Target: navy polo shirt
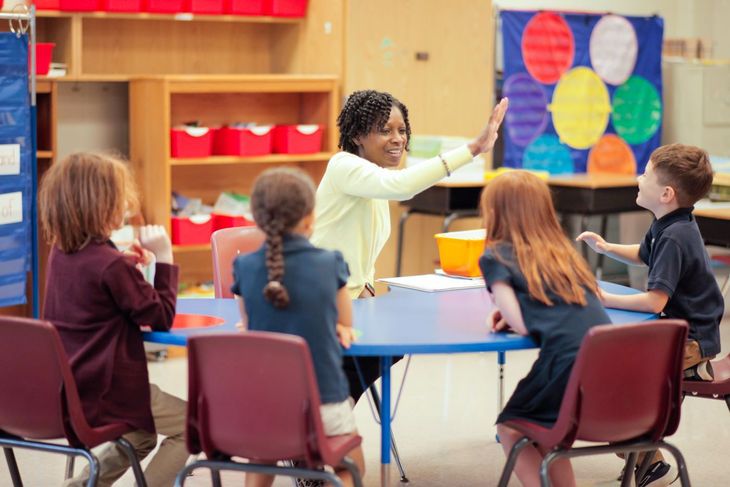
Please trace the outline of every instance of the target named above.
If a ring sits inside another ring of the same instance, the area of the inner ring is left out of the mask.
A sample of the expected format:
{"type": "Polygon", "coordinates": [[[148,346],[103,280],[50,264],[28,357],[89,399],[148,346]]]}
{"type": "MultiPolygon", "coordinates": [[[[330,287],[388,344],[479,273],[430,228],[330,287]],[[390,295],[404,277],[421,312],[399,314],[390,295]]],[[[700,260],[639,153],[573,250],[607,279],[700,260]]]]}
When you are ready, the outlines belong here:
{"type": "Polygon", "coordinates": [[[336,299],[337,292],[346,284],[349,274],[347,265],[339,251],[330,251],[314,247],[304,236],[285,235],[283,243],[284,269],[283,284],[288,291],[290,302],[287,308],[277,309],[263,297],[263,289],[268,282],[268,273],[265,263],[265,244],[256,252],[237,256],[233,265],[234,283],[231,288],[232,292],[244,299],[248,320],[248,328],[252,330],[276,332],[297,335],[305,339],[310,349],[322,403],[342,402],[349,397],[349,386],[342,367],[342,349],[336,335],[337,312],[336,299]]]}
{"type": "Polygon", "coordinates": [[[715,279],[704,243],[690,207],[678,209],[653,222],[640,246],[639,256],[642,261],[649,266],[648,290],[662,290],[670,297],[663,311],[663,317],[683,319],[689,323],[689,338],[699,342],[703,356],[714,356],[720,352],[719,326],[724,308],[723,297],[715,279]]]}

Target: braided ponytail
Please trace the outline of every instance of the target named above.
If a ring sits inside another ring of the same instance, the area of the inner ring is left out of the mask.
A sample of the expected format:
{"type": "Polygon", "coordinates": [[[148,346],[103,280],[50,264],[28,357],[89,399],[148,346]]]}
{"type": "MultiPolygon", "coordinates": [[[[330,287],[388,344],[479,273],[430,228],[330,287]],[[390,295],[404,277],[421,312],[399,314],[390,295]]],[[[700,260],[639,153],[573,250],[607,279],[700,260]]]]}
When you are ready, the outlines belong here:
{"type": "Polygon", "coordinates": [[[255,222],[266,235],[265,252],[268,282],[263,290],[264,297],[278,309],[286,308],[290,301],[288,292],[284,284],[285,265],[283,251],[284,236],[297,226],[302,219],[313,212],[314,206],[314,184],[309,176],[301,170],[293,168],[277,168],[264,171],[255,181],[251,199],[251,206],[255,222]]]}

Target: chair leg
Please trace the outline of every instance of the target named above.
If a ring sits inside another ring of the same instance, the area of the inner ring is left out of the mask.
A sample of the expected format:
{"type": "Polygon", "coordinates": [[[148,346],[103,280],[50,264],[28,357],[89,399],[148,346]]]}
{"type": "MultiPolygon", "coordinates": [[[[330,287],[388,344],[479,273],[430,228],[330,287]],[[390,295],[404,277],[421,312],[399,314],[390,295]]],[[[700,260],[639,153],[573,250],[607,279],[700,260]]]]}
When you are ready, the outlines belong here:
{"type": "Polygon", "coordinates": [[[549,475],[549,470],[550,466],[554,461],[563,456],[563,452],[559,450],[553,450],[546,454],[541,464],[540,469],[540,473],[541,487],[550,487],[551,483],[549,475]]]}
{"type": "Polygon", "coordinates": [[[645,455],[641,462],[638,466],[638,471],[636,472],[636,476],[638,479],[642,479],[644,475],[648,470],[652,463],[657,451],[656,449],[643,452],[645,455]]]}
{"type": "Polygon", "coordinates": [[[74,470],[75,464],[75,457],[76,456],[72,455],[67,456],[67,457],[64,476],[64,480],[67,480],[73,477],[74,470]]]}
{"type": "Polygon", "coordinates": [[[350,458],[344,457],[341,462],[341,465],[345,467],[349,472],[353,478],[353,482],[355,487],[363,487],[361,475],[357,466],[350,458]]]}
{"type": "Polygon", "coordinates": [[[691,487],[691,485],[685,460],[679,449],[673,445],[664,441],[659,444],[671,453],[677,463],[681,485],[683,487],[691,487]]]}
{"type": "Polygon", "coordinates": [[[98,459],[89,451],[84,450],[84,451],[78,453],[85,457],[89,463],[89,476],[87,482],[86,487],[96,487],[98,483],[98,480],[100,472],[100,465],[98,459]]]}
{"type": "Polygon", "coordinates": [[[137,487],[146,487],[147,484],[134,448],[125,438],[121,437],[114,441],[125,453],[129,461],[136,481],[137,487]]]}
{"type": "MultiPolygon", "coordinates": [[[[393,456],[393,458],[399,470],[401,478],[401,483],[408,483],[410,479],[408,479],[400,458],[392,428],[390,436],[391,440],[391,449],[393,456]]],[[[369,388],[377,413],[380,418],[380,396],[375,386],[371,385],[369,388]]]]}
{"type": "Polygon", "coordinates": [[[215,468],[211,468],[210,470],[211,474],[212,486],[215,487],[222,487],[220,472],[219,470],[215,468]]]}
{"type": "Polygon", "coordinates": [[[13,450],[10,448],[3,448],[10,475],[13,483],[13,487],[24,487],[22,482],[17,464],[13,450]]]}
{"type": "Polygon", "coordinates": [[[190,463],[184,466],[177,475],[175,480],[174,487],[183,487],[184,483],[189,475],[196,469],[201,467],[196,460],[196,462],[190,463]]]}
{"type": "Polygon", "coordinates": [[[621,487],[629,487],[632,485],[631,481],[636,465],[638,456],[638,452],[631,452],[627,458],[625,463],[624,472],[623,476],[621,480],[621,487]]]}
{"type": "Polygon", "coordinates": [[[498,485],[498,487],[507,487],[510,478],[519,454],[530,442],[529,438],[523,437],[515,443],[511,449],[500,478],[498,485]]]}
{"type": "Polygon", "coordinates": [[[730,395],[726,396],[725,397],[725,401],[728,408],[730,411],[730,395]]]}

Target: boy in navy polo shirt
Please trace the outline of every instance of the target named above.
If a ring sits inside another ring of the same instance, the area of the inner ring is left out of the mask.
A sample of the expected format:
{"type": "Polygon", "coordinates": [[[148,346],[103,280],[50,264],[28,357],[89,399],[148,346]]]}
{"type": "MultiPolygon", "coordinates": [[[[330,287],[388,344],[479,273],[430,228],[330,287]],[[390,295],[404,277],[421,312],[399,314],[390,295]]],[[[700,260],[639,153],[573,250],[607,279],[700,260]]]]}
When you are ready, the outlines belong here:
{"type": "MultiPolygon", "coordinates": [[[[694,204],[709,192],[714,177],[707,153],[698,147],[674,144],[657,148],[651,155],[643,175],[638,178],[639,188],[636,203],[652,212],[655,219],[641,244],[625,245],[606,242],[602,237],[592,232],[584,232],[576,239],[586,242],[593,250],[628,264],[649,266],[647,292],[631,295],[618,295],[602,292],[602,301],[606,307],[661,313],[662,317],[684,319],[689,323],[689,337],[685,347],[684,368],[685,380],[712,380],[713,376],[710,360],[720,352],[719,326],[724,309],[723,297],[712,272],[710,261],[697,225],[692,213],[694,204]]],[[[637,486],[653,486],[668,485],[676,476],[669,471],[674,469],[663,461],[658,451],[655,461],[637,486]]]]}

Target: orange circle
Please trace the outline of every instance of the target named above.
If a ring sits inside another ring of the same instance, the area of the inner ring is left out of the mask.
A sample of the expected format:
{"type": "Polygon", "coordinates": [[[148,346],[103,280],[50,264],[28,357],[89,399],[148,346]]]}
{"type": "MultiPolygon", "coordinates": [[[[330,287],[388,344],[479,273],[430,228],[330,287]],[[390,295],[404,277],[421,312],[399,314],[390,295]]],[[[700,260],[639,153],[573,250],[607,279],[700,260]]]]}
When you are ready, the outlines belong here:
{"type": "Polygon", "coordinates": [[[614,134],[606,134],[595,144],[588,155],[587,172],[595,174],[599,173],[604,174],[624,174],[631,175],[636,174],[636,161],[633,152],[627,143],[621,138],[614,134]]]}

